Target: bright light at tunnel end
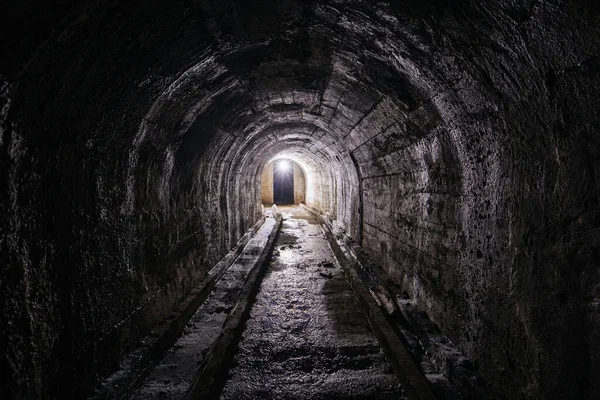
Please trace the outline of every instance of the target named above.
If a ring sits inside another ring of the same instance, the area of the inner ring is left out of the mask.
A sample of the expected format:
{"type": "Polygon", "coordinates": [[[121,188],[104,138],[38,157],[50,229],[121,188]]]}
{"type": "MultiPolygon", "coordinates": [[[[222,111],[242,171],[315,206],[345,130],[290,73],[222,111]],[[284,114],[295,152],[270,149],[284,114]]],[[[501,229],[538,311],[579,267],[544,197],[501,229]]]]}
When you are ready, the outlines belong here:
{"type": "Polygon", "coordinates": [[[277,164],[278,166],[278,170],[282,172],[286,172],[290,170],[290,165],[289,161],[285,160],[279,160],[277,164]]]}
{"type": "Polygon", "coordinates": [[[292,165],[297,166],[303,171],[305,178],[305,204],[311,204],[316,198],[316,185],[315,176],[320,176],[315,174],[316,168],[318,168],[313,154],[302,154],[292,151],[284,151],[269,160],[268,163],[275,163],[274,168],[279,174],[284,174],[278,170],[280,161],[285,161],[289,166],[289,170],[292,171],[292,165]]]}

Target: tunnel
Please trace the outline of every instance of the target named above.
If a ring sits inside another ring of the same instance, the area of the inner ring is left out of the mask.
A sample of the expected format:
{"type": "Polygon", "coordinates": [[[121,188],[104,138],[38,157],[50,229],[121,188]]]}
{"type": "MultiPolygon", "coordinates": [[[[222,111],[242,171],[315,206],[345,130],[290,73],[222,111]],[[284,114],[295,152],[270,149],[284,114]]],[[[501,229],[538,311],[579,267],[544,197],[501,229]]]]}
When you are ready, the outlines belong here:
{"type": "Polygon", "coordinates": [[[38,3],[4,2],[0,70],[0,243],[1,397],[8,399],[87,399],[98,391],[171,316],[262,221],[269,220],[273,201],[265,201],[263,172],[284,158],[302,175],[302,191],[291,202],[319,220],[363,266],[387,279],[458,355],[439,361],[439,377],[453,382],[464,369],[469,385],[483,384],[481,398],[518,399],[598,399],[600,395],[600,111],[600,6],[594,0],[398,0],[384,1],[333,0],[69,1],[38,3]]]}

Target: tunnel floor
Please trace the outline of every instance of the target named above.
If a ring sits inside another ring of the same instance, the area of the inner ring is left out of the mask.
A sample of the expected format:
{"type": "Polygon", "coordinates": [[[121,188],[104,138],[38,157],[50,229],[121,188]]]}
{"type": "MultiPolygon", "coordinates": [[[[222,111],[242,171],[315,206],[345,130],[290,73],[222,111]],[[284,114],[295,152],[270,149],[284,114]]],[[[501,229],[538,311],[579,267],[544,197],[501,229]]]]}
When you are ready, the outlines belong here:
{"type": "MultiPolygon", "coordinates": [[[[222,361],[229,364],[229,375],[218,380],[227,380],[219,396],[223,399],[406,399],[404,391],[382,351],[353,292],[331,250],[321,227],[309,213],[298,207],[279,207],[284,217],[281,229],[275,242],[273,254],[246,323],[233,361],[222,361]]],[[[193,317],[183,335],[158,365],[134,397],[136,399],[179,399],[184,398],[210,345],[219,335],[220,328],[234,304],[252,263],[257,257],[275,223],[272,217],[265,223],[193,317]]]]}
{"type": "Polygon", "coordinates": [[[403,391],[391,368],[387,363],[377,341],[356,301],[342,269],[336,262],[321,228],[313,217],[299,208],[281,208],[286,218],[276,242],[275,252],[248,321],[227,383],[220,399],[403,399],[403,391]]]}

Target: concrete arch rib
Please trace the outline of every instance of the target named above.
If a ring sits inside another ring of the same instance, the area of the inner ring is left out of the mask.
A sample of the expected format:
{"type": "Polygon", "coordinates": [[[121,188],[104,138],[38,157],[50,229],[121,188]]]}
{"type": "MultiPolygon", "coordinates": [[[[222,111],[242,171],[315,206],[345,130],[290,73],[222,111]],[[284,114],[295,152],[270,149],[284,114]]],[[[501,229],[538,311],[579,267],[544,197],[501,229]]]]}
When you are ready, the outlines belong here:
{"type": "MultiPolygon", "coordinates": [[[[272,124],[250,135],[244,135],[247,140],[236,140],[237,144],[222,150],[222,164],[227,170],[222,179],[225,184],[228,201],[229,222],[239,221],[242,214],[257,215],[260,205],[260,180],[261,172],[268,162],[276,158],[288,158],[296,162],[303,168],[307,181],[306,203],[329,215],[332,222],[351,236],[355,237],[359,229],[356,217],[359,204],[357,200],[359,193],[358,173],[347,151],[342,144],[318,149],[320,142],[316,141],[312,134],[319,128],[309,124],[272,124]]],[[[246,227],[241,224],[239,228],[231,229],[237,232],[246,227]]]]}

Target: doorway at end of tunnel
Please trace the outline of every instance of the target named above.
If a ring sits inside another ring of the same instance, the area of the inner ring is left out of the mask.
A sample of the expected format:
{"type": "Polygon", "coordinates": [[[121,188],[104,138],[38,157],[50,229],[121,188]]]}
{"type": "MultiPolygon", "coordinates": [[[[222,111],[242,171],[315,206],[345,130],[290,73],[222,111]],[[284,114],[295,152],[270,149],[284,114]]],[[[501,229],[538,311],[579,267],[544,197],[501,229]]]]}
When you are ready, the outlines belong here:
{"type": "Polygon", "coordinates": [[[307,179],[304,168],[295,160],[282,157],[269,161],[263,170],[261,178],[261,196],[263,205],[269,207],[274,204],[281,205],[288,205],[304,203],[307,189],[307,179]]]}
{"type": "Polygon", "coordinates": [[[288,204],[294,204],[294,176],[292,163],[288,160],[283,159],[275,162],[273,174],[273,197],[274,203],[283,205],[288,204]]]}

